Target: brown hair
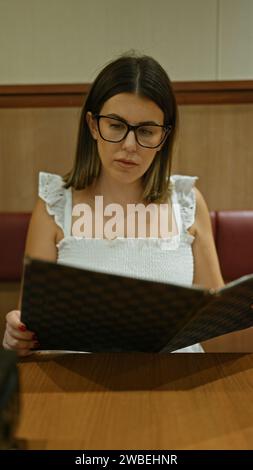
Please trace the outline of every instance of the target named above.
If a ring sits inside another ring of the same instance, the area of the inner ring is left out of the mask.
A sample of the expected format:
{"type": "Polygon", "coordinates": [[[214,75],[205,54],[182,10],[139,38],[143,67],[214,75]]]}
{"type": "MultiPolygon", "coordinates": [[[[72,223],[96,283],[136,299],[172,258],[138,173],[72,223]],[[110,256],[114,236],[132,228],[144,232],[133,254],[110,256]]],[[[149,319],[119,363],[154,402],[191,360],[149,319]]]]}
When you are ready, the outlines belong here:
{"type": "Polygon", "coordinates": [[[164,125],[171,125],[171,130],[162,147],[157,153],[152,163],[142,178],[143,188],[143,199],[147,202],[166,202],[170,193],[170,179],[173,147],[178,119],[176,101],[170,80],[166,72],[158,62],[149,56],[125,55],[109,63],[99,74],[93,83],[81,112],[75,161],[73,168],[64,178],[66,188],[71,187],[77,189],[83,189],[90,185],[100,174],[101,164],[97,148],[97,143],[92,136],[86,120],[86,115],[89,110],[94,115],[99,113],[104,103],[113,96],[120,93],[129,92],[148,98],[157,104],[164,114],[164,125]]]}

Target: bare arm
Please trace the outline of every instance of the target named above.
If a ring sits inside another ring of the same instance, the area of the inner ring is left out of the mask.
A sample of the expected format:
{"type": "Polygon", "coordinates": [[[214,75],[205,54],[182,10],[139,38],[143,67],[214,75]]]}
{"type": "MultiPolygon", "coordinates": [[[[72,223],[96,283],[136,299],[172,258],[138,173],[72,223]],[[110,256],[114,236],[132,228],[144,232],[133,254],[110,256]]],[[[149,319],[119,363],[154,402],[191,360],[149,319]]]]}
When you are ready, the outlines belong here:
{"type": "MultiPolygon", "coordinates": [[[[58,228],[55,223],[53,217],[48,214],[45,204],[39,197],[33,211],[28,230],[26,241],[25,251],[25,255],[30,257],[37,258],[49,261],[56,261],[57,257],[56,240],[58,228]]],[[[21,296],[21,292],[20,292],[18,305],[18,309],[20,309],[21,296]]]]}
{"type": "Polygon", "coordinates": [[[194,267],[194,276],[193,283],[206,288],[220,288],[224,286],[224,282],[221,273],[217,254],[213,237],[211,223],[208,209],[204,199],[200,192],[195,187],[196,197],[196,213],[195,222],[190,231],[195,237],[193,245],[194,267]]]}
{"type": "MultiPolygon", "coordinates": [[[[56,261],[57,257],[56,240],[59,235],[59,230],[54,221],[53,217],[48,214],[44,202],[40,199],[38,199],[31,218],[28,231],[25,250],[25,255],[50,261],[56,261]]],[[[37,340],[33,332],[27,330],[25,325],[20,321],[21,291],[20,293],[18,305],[18,309],[10,312],[6,316],[6,328],[3,343],[4,349],[9,349],[16,350],[21,357],[29,354],[31,349],[38,345],[36,342],[37,340]]]]}
{"type": "Polygon", "coordinates": [[[25,249],[25,255],[50,261],[56,261],[57,257],[56,240],[58,228],[52,216],[49,215],[46,208],[45,203],[39,198],[34,209],[31,219],[28,231],[25,249]]]}

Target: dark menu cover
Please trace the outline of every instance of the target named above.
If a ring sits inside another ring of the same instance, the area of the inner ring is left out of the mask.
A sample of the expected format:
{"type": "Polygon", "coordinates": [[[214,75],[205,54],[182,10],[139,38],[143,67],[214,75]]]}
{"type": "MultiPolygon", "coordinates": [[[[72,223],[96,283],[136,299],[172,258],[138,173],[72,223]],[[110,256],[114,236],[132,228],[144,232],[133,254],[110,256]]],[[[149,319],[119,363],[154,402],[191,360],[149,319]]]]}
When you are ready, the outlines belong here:
{"type": "Polygon", "coordinates": [[[21,318],[29,330],[37,333],[40,349],[103,352],[158,352],[162,351],[170,352],[223,334],[253,326],[253,274],[241,278],[228,284],[224,288],[217,290],[203,289],[195,286],[188,287],[97,272],[29,258],[25,258],[21,318]]]}

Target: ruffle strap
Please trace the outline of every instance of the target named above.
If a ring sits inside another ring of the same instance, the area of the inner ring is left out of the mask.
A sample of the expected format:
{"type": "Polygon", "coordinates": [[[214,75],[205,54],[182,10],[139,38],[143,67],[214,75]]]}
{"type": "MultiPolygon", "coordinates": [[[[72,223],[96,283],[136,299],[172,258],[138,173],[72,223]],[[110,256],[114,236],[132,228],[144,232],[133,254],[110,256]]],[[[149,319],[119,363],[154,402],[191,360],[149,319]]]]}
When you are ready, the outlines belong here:
{"type": "Polygon", "coordinates": [[[173,189],[175,190],[180,208],[182,219],[182,223],[185,230],[186,230],[193,225],[195,218],[196,203],[195,192],[193,188],[198,177],[194,176],[174,175],[171,178],[173,185],[173,189]]]}
{"type": "Polygon", "coordinates": [[[55,174],[40,172],[39,175],[39,197],[46,203],[46,207],[49,214],[53,216],[56,223],[64,232],[64,221],[66,198],[66,190],[63,186],[64,184],[61,176],[55,174]]]}

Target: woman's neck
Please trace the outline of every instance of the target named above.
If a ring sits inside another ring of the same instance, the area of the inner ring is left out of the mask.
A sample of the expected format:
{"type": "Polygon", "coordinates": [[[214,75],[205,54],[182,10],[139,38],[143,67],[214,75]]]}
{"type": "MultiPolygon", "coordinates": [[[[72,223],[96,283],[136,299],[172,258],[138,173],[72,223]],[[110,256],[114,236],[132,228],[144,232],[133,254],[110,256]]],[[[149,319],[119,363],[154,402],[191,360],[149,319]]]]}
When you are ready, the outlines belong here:
{"type": "Polygon", "coordinates": [[[125,184],[114,179],[109,176],[103,176],[101,175],[95,183],[93,189],[96,196],[100,195],[104,197],[104,205],[115,203],[119,204],[123,207],[126,207],[127,204],[135,204],[143,202],[142,197],[143,189],[141,185],[141,181],[139,180],[132,183],[125,183],[125,184]]]}

